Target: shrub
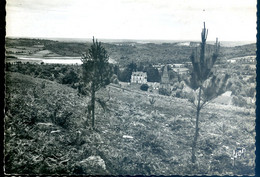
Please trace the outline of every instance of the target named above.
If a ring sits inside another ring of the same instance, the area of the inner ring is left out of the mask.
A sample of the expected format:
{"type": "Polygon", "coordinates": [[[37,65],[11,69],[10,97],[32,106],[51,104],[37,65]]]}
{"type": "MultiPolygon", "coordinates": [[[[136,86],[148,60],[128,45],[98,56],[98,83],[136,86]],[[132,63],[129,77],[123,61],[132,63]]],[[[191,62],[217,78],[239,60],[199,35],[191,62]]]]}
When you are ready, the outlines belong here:
{"type": "Polygon", "coordinates": [[[256,79],[255,80],[255,76],[253,76],[249,78],[248,81],[250,83],[255,83],[256,79]]]}
{"type": "Polygon", "coordinates": [[[176,95],[174,95],[178,98],[183,98],[183,95],[182,90],[178,89],[177,88],[176,95]]]}
{"type": "Polygon", "coordinates": [[[171,92],[168,90],[164,88],[160,88],[159,90],[159,94],[169,96],[171,95],[171,92]]]}
{"type": "Polygon", "coordinates": [[[66,129],[70,128],[71,124],[71,117],[72,113],[67,111],[65,111],[62,115],[58,116],[55,117],[55,121],[54,122],[55,124],[60,126],[64,128],[65,129],[66,129]]]}
{"type": "Polygon", "coordinates": [[[246,95],[249,97],[253,98],[255,96],[255,92],[256,92],[255,88],[248,88],[246,91],[246,95]]]}
{"type": "Polygon", "coordinates": [[[117,79],[117,75],[113,74],[113,75],[110,80],[112,80],[110,82],[115,84],[119,84],[118,77],[117,79]]]}
{"type": "Polygon", "coordinates": [[[46,83],[43,81],[41,84],[41,89],[44,89],[46,87],[46,83]]]}
{"type": "Polygon", "coordinates": [[[64,102],[63,104],[62,100],[56,99],[56,102],[49,103],[48,107],[50,107],[50,111],[51,113],[50,118],[52,122],[53,123],[59,126],[60,126],[65,129],[70,129],[72,125],[72,121],[71,120],[73,113],[68,110],[63,106],[64,102]]]}
{"type": "Polygon", "coordinates": [[[70,71],[66,73],[64,77],[62,79],[62,84],[72,84],[78,82],[79,80],[77,73],[74,72],[76,71],[71,70],[70,71]]]}
{"type": "Polygon", "coordinates": [[[178,83],[175,83],[173,86],[172,91],[176,91],[178,88],[178,83]]]}
{"type": "Polygon", "coordinates": [[[156,101],[154,97],[153,97],[149,99],[150,104],[153,105],[154,105],[154,104],[156,101]]]}
{"type": "Polygon", "coordinates": [[[247,101],[241,96],[234,96],[232,99],[233,104],[236,106],[243,107],[247,106],[247,101]]]}
{"type": "Polygon", "coordinates": [[[149,86],[146,84],[142,84],[140,87],[141,90],[146,91],[148,90],[149,86]]]}

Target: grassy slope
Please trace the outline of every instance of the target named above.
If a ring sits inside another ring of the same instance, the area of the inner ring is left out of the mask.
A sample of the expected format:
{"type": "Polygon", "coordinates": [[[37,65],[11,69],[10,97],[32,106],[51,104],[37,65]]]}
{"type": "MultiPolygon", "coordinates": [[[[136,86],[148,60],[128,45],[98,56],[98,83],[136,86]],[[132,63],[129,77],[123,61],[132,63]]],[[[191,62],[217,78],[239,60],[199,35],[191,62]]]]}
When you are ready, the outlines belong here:
{"type": "MultiPolygon", "coordinates": [[[[130,92],[111,87],[110,92],[111,98],[107,106],[108,110],[104,113],[101,108],[97,107],[96,121],[97,131],[90,131],[84,124],[84,112],[88,98],[79,97],[76,91],[63,85],[41,79],[37,79],[16,73],[7,73],[8,96],[7,103],[8,109],[6,119],[6,167],[7,173],[74,173],[105,174],[127,174],[131,175],[140,174],[170,175],[175,174],[254,174],[254,160],[255,156],[254,139],[255,135],[254,130],[255,116],[254,111],[238,107],[210,104],[202,111],[200,124],[201,128],[198,146],[198,159],[196,164],[190,164],[191,150],[191,143],[193,138],[195,121],[195,112],[187,100],[162,96],[156,96],[155,106],[150,105],[147,92],[130,92]],[[106,170],[83,169],[79,162],[92,155],[98,155],[105,161],[106,170]],[[231,157],[234,147],[246,147],[246,157],[238,160],[233,167],[231,157]],[[66,117],[72,121],[63,125],[58,119],[66,117]],[[52,115],[55,107],[59,107],[55,120],[52,115]],[[132,136],[133,138],[123,138],[124,135],[132,136]],[[59,129],[62,132],[50,133],[59,129]]],[[[97,93],[99,97],[107,97],[108,88],[97,93]]]]}
{"type": "Polygon", "coordinates": [[[68,164],[60,164],[58,163],[68,158],[72,160],[77,157],[75,152],[70,152],[74,146],[73,141],[76,141],[75,127],[79,127],[77,119],[82,116],[82,110],[84,106],[83,99],[78,97],[75,90],[62,85],[59,85],[53,82],[41,79],[37,79],[17,73],[7,73],[6,79],[7,81],[7,98],[6,103],[8,108],[6,114],[5,124],[6,134],[6,173],[42,173],[67,172],[66,169],[68,164]],[[64,124],[58,119],[62,117],[72,120],[64,124]],[[54,109],[58,107],[57,116],[53,118],[54,109]],[[61,133],[50,133],[56,130],[61,130],[61,133]],[[45,88],[42,90],[42,84],[45,83],[45,88]],[[66,116],[72,111],[72,116],[66,116]],[[59,160],[55,164],[55,159],[59,160]],[[56,159],[55,156],[59,157],[56,159]],[[59,171],[58,166],[61,170],[59,171]]]}

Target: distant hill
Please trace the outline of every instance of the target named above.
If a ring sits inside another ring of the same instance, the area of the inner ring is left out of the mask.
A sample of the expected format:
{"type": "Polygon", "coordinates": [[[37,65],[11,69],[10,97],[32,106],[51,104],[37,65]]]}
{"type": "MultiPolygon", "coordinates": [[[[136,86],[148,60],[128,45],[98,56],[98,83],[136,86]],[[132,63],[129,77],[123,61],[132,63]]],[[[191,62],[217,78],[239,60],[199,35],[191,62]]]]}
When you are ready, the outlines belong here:
{"type": "Polygon", "coordinates": [[[250,44],[248,44],[240,46],[230,47],[221,47],[220,52],[220,58],[228,59],[238,57],[253,55],[256,55],[256,44],[254,43],[250,44]]]}
{"type": "MultiPolygon", "coordinates": [[[[165,41],[154,41],[154,43],[150,41],[136,41],[118,40],[112,41],[107,40],[103,41],[101,39],[111,58],[117,62],[120,66],[125,66],[131,62],[156,64],[159,63],[165,64],[166,63],[180,63],[188,61],[194,47],[187,45],[190,42],[186,42],[185,45],[178,45],[184,42],[177,41],[173,42],[165,41]]],[[[52,52],[62,56],[79,56],[87,50],[91,45],[90,41],[84,42],[78,42],[71,40],[71,42],[66,41],[66,42],[54,40],[37,39],[15,38],[7,38],[6,43],[6,47],[22,47],[20,46],[30,47],[36,45],[44,45],[43,50],[47,49],[52,52]]],[[[256,48],[256,44],[248,44],[240,46],[230,47],[226,47],[228,42],[223,42],[220,52],[220,58],[226,59],[243,56],[250,55],[255,55],[256,48]]],[[[229,42],[230,44],[234,45],[234,43],[229,42]]],[[[242,44],[240,43],[236,42],[236,44],[242,44]]],[[[208,42],[211,44],[212,42],[208,42]]]]}

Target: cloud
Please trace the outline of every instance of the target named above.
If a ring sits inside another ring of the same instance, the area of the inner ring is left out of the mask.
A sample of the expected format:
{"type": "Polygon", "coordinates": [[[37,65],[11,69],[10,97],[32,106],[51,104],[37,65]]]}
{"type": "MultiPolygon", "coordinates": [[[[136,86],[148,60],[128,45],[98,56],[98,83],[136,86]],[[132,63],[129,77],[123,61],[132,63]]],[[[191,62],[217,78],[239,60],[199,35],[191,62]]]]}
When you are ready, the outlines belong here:
{"type": "Polygon", "coordinates": [[[36,10],[34,9],[41,10],[47,10],[57,8],[62,8],[70,5],[74,3],[73,2],[72,0],[65,0],[67,1],[61,0],[44,0],[46,1],[38,0],[8,0],[7,3],[7,7],[16,7],[25,9],[36,10]]]}
{"type": "Polygon", "coordinates": [[[94,35],[100,38],[132,38],[165,39],[199,39],[203,21],[205,20],[210,31],[209,38],[219,36],[226,40],[230,39],[235,40],[255,40],[256,29],[256,2],[252,0],[180,0],[108,0],[65,0],[18,0],[7,0],[7,35],[35,36],[58,37],[89,37],[94,35]]]}

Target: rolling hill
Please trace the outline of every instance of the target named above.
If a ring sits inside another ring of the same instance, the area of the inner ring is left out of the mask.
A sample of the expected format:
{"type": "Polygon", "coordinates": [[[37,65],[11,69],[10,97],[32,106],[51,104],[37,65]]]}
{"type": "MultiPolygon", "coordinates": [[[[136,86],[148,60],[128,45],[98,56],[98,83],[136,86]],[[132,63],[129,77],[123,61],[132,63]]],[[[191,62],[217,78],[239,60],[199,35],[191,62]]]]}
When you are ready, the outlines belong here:
{"type": "MultiPolygon", "coordinates": [[[[124,67],[133,61],[133,62],[138,63],[145,63],[156,64],[160,63],[164,64],[169,63],[181,63],[185,62],[190,61],[189,56],[190,58],[191,53],[194,48],[188,45],[178,45],[181,44],[177,42],[167,43],[139,43],[134,41],[132,42],[115,42],[111,43],[105,42],[104,46],[108,52],[110,57],[117,62],[120,66],[124,67]]],[[[29,51],[26,49],[36,46],[43,45],[42,50],[48,50],[54,54],[52,55],[62,56],[79,57],[86,52],[86,49],[90,47],[91,43],[89,42],[84,43],[82,42],[68,42],[39,39],[19,39],[7,38],[6,41],[7,54],[11,47],[13,51],[23,47],[25,51],[29,51]]],[[[256,49],[256,44],[241,45],[243,46],[228,47],[222,46],[220,52],[220,59],[226,60],[234,57],[238,57],[250,55],[255,55],[256,49]]]]}

